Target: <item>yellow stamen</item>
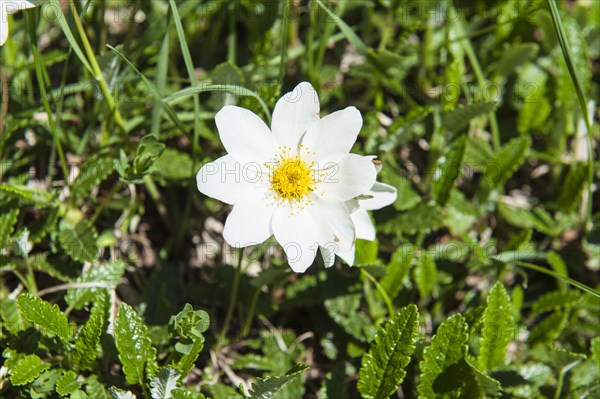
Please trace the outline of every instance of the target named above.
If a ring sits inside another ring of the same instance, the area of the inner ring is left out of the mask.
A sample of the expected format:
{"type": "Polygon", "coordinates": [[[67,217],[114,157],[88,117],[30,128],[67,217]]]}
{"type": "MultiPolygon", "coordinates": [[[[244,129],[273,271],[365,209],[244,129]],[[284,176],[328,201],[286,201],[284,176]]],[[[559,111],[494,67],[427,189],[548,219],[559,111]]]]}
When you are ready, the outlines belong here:
{"type": "Polygon", "coordinates": [[[303,198],[308,194],[315,190],[315,182],[309,165],[298,157],[285,157],[285,152],[277,164],[273,169],[272,176],[272,188],[281,200],[299,200],[303,198]]]}

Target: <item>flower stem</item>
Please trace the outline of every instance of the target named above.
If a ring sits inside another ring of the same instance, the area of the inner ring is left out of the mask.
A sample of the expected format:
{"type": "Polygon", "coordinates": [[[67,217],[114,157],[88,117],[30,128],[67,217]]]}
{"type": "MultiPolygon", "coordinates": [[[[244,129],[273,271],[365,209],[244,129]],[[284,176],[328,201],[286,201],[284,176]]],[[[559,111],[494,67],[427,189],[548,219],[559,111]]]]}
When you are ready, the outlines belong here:
{"type": "Polygon", "coordinates": [[[224,323],[222,329],[221,334],[221,338],[224,339],[229,327],[237,299],[238,294],[241,271],[243,256],[243,248],[239,248],[238,261],[237,266],[234,272],[231,295],[230,296],[229,303],[224,323]]]}
{"type": "Polygon", "coordinates": [[[251,324],[254,318],[257,302],[261,292],[260,287],[256,287],[253,291],[249,308],[241,328],[241,337],[245,337],[249,332],[251,324]]]}

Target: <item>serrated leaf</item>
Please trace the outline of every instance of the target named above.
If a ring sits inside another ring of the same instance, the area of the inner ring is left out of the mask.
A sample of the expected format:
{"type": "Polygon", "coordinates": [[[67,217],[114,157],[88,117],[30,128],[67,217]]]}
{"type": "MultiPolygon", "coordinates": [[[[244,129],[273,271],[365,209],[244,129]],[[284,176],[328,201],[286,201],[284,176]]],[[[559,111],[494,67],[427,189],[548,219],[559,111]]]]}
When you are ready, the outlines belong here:
{"type": "Polygon", "coordinates": [[[13,234],[14,227],[18,219],[20,208],[14,207],[7,211],[0,214],[0,248],[1,248],[8,243],[3,241],[7,239],[13,234]]]}
{"type": "Polygon", "coordinates": [[[572,290],[563,291],[561,290],[555,290],[544,294],[537,298],[532,305],[530,315],[536,315],[551,310],[562,308],[568,308],[577,304],[581,299],[581,295],[578,291],[572,290]]]}
{"type": "Polygon", "coordinates": [[[180,389],[175,389],[172,391],[172,395],[173,399],[205,399],[204,395],[200,393],[196,393],[187,391],[180,389]]]}
{"type": "Polygon", "coordinates": [[[151,389],[151,395],[153,399],[171,399],[173,396],[172,391],[177,388],[179,377],[180,379],[180,372],[172,367],[166,367],[158,370],[154,378],[150,383],[151,389]]]}
{"type": "Polygon", "coordinates": [[[573,164],[566,177],[564,182],[560,187],[560,195],[558,200],[558,204],[561,210],[566,213],[571,212],[579,205],[581,198],[581,194],[585,187],[587,180],[587,168],[585,164],[576,163],[573,164]]]}
{"type": "Polygon", "coordinates": [[[426,251],[422,251],[417,260],[414,271],[415,279],[419,292],[420,298],[427,298],[432,292],[437,280],[437,268],[434,260],[426,251]]]}
{"type": "Polygon", "coordinates": [[[428,233],[439,229],[444,226],[444,212],[439,206],[429,205],[422,202],[412,208],[410,212],[400,213],[395,219],[391,219],[381,226],[384,233],[400,235],[409,234],[413,235],[419,233],[428,233]]]}
{"type": "Polygon", "coordinates": [[[22,293],[17,299],[18,306],[24,318],[33,323],[42,330],[44,334],[56,335],[66,341],[72,340],[73,331],[66,316],[59,308],[56,304],[52,305],[38,297],[27,293],[22,293]]]}
{"type": "Polygon", "coordinates": [[[396,390],[398,385],[403,381],[406,374],[405,368],[408,364],[415,347],[418,325],[418,311],[416,305],[409,305],[402,308],[395,316],[380,327],[368,351],[362,358],[357,388],[364,398],[369,399],[387,398],[396,390]]]}
{"type": "Polygon", "coordinates": [[[497,103],[493,102],[483,102],[481,103],[474,103],[453,109],[444,115],[442,119],[442,125],[452,132],[457,132],[467,126],[472,119],[486,114],[496,109],[497,103]]]}
{"type": "Polygon", "coordinates": [[[88,269],[87,268],[77,280],[78,283],[96,283],[106,285],[105,287],[77,288],[69,289],[65,298],[66,302],[75,309],[80,309],[87,304],[93,301],[97,295],[115,287],[121,279],[125,271],[125,263],[122,261],[115,261],[98,264],[92,264],[88,269]]]}
{"type": "Polygon", "coordinates": [[[67,254],[77,261],[83,262],[96,260],[98,255],[97,234],[92,225],[86,220],[79,221],[74,227],[64,220],[60,224],[60,231],[58,235],[59,242],[67,254]]]}
{"type": "Polygon", "coordinates": [[[122,303],[119,308],[115,322],[114,336],[119,358],[123,366],[123,371],[129,384],[135,384],[144,383],[146,376],[152,377],[158,367],[156,363],[156,349],[152,346],[151,341],[148,337],[148,329],[141,319],[129,305],[122,303]]]}
{"type": "Polygon", "coordinates": [[[24,385],[30,383],[38,377],[39,375],[50,367],[48,364],[43,364],[41,359],[37,355],[33,354],[31,355],[27,355],[17,360],[15,364],[10,369],[10,375],[11,384],[18,386],[24,385]]]}
{"type": "Polygon", "coordinates": [[[309,366],[302,364],[298,364],[281,376],[260,378],[252,384],[252,389],[249,393],[251,399],[272,399],[277,392],[286,384],[290,381],[300,377],[301,374],[309,369],[309,366]]]}
{"type": "Polygon", "coordinates": [[[186,304],[183,310],[176,315],[171,317],[168,326],[172,335],[179,335],[178,341],[175,345],[176,356],[174,360],[174,364],[177,369],[181,371],[182,376],[185,377],[191,370],[194,366],[194,364],[204,346],[204,337],[202,334],[208,329],[210,322],[209,314],[202,310],[195,311],[191,304],[186,304]]]}
{"type": "Polygon", "coordinates": [[[527,339],[527,343],[531,345],[542,342],[550,342],[557,338],[565,327],[568,317],[568,313],[563,311],[558,311],[551,314],[537,323],[531,331],[527,339]]]}
{"type": "Polygon", "coordinates": [[[527,136],[522,136],[511,140],[505,145],[487,162],[484,173],[487,182],[493,187],[500,187],[506,182],[525,160],[526,153],[531,144],[531,139],[527,136]]]}
{"type": "Polygon", "coordinates": [[[89,397],[95,399],[109,399],[113,397],[106,388],[98,381],[98,377],[93,374],[86,378],[85,384],[86,386],[86,391],[89,397]]]}
{"type": "Polygon", "coordinates": [[[180,180],[190,179],[193,175],[193,160],[188,154],[171,148],[165,148],[165,149],[155,162],[151,170],[153,176],[157,176],[165,179],[180,180]]]}
{"type": "Polygon", "coordinates": [[[75,195],[82,195],[89,194],[93,187],[97,186],[109,176],[114,171],[114,164],[112,159],[105,156],[98,157],[94,156],[86,160],[81,166],[79,174],[71,186],[71,192],[75,195]]]}
{"type": "Polygon", "coordinates": [[[379,244],[377,240],[371,241],[357,239],[355,243],[356,246],[355,251],[356,256],[355,257],[354,266],[362,266],[373,265],[378,263],[378,252],[379,244]]]}
{"type": "Polygon", "coordinates": [[[435,200],[440,206],[444,206],[450,197],[450,191],[454,186],[457,179],[461,174],[461,166],[466,147],[467,140],[467,136],[460,136],[453,144],[443,158],[439,161],[434,182],[432,184],[432,193],[435,200]]]}
{"type": "Polygon", "coordinates": [[[496,282],[490,291],[487,298],[487,306],[483,315],[483,324],[478,361],[479,368],[483,370],[489,370],[505,364],[506,352],[508,345],[514,334],[514,321],[511,300],[504,286],[500,282],[496,282]]]}
{"type": "Polygon", "coordinates": [[[113,399],[137,399],[135,395],[130,391],[121,390],[121,389],[113,387],[112,387],[108,389],[113,399]]]}
{"type": "Polygon", "coordinates": [[[458,314],[449,318],[446,322],[442,323],[433,337],[430,346],[424,349],[423,358],[419,366],[421,372],[419,384],[417,390],[420,398],[437,398],[434,388],[434,382],[439,375],[450,366],[456,364],[465,357],[467,350],[467,342],[468,338],[467,325],[462,315],[458,314]]]}
{"type": "Polygon", "coordinates": [[[82,382],[77,380],[77,374],[73,371],[67,371],[59,377],[56,383],[56,389],[57,393],[63,396],[70,395],[81,387],[82,382]]]}
{"type": "Polygon", "coordinates": [[[80,330],[75,341],[75,351],[72,359],[83,369],[91,367],[97,356],[97,348],[100,341],[100,337],[103,331],[104,323],[104,307],[101,301],[99,301],[93,306],[89,319],[80,330]]]}

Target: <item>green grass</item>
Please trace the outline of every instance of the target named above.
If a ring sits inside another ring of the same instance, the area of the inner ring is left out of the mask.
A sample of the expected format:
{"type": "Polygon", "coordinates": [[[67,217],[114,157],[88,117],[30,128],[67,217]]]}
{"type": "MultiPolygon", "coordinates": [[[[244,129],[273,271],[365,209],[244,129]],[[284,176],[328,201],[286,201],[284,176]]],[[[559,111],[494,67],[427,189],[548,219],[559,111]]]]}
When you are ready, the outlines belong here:
{"type": "Polygon", "coordinates": [[[126,398],[128,390],[138,398],[325,398],[394,397],[399,384],[405,397],[476,398],[595,398],[600,393],[600,288],[599,127],[600,75],[600,2],[594,1],[319,1],[110,1],[62,2],[50,0],[10,16],[10,38],[0,50],[0,340],[1,351],[0,398],[126,398]],[[223,243],[222,228],[230,207],[197,192],[195,175],[201,166],[225,154],[213,118],[225,103],[249,108],[269,124],[276,100],[302,81],[310,81],[319,94],[322,115],[355,105],[365,120],[353,153],[377,155],[384,165],[378,179],[398,188],[396,203],[372,213],[378,241],[357,241],[357,266],[351,268],[339,260],[327,270],[319,257],[305,274],[293,274],[275,240],[239,252],[223,243]]]}

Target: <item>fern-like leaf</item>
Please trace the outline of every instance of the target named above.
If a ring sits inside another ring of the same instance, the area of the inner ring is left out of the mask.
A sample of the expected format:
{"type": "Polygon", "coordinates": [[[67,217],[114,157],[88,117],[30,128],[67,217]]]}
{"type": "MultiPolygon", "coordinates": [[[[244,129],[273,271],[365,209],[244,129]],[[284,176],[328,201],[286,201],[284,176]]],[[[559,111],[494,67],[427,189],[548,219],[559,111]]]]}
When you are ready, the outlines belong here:
{"type": "Polygon", "coordinates": [[[250,392],[250,398],[255,399],[272,399],[277,392],[288,382],[297,378],[304,372],[310,368],[306,365],[298,364],[291,369],[282,376],[261,378],[252,384],[252,389],[250,392]]]}
{"type": "Polygon", "coordinates": [[[507,347],[513,335],[514,323],[511,300],[504,286],[498,281],[492,288],[487,298],[487,305],[483,317],[483,322],[482,335],[478,360],[479,369],[488,370],[504,365],[507,347]]]}
{"type": "Polygon", "coordinates": [[[172,367],[166,367],[158,370],[154,378],[151,382],[151,395],[153,399],[171,399],[173,396],[172,391],[177,388],[179,377],[180,379],[180,372],[172,367]]]}
{"type": "Polygon", "coordinates": [[[56,335],[67,341],[71,340],[73,335],[73,331],[66,316],[61,311],[57,305],[52,305],[38,297],[25,292],[17,297],[17,304],[24,318],[41,328],[44,333],[51,335],[56,335]]]}

